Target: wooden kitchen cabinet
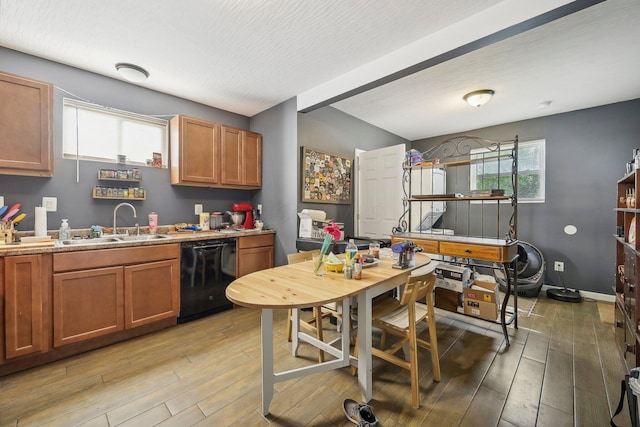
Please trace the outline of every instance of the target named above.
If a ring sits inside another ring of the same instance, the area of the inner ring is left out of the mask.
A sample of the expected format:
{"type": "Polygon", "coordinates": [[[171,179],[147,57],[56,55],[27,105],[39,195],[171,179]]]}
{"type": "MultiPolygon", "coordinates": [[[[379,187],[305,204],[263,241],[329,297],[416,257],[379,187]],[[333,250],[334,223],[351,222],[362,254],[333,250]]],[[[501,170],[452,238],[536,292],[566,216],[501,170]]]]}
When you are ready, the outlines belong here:
{"type": "Polygon", "coordinates": [[[181,115],[177,115],[170,121],[171,171],[171,184],[175,185],[198,186],[222,188],[257,189],[261,187],[262,167],[262,140],[260,134],[181,115]]]}
{"type": "Polygon", "coordinates": [[[237,257],[236,276],[241,277],[252,272],[274,267],[274,243],[275,237],[272,233],[267,235],[244,236],[237,238],[237,257]]]}
{"type": "Polygon", "coordinates": [[[106,268],[54,274],[53,303],[54,345],[56,347],[113,333],[124,329],[123,302],[123,267],[106,268]]]}
{"type": "Polygon", "coordinates": [[[225,126],[221,126],[221,156],[222,160],[221,173],[221,183],[224,185],[261,188],[261,165],[262,150],[261,143],[261,135],[256,133],[225,126]]]}
{"type": "Polygon", "coordinates": [[[124,289],[125,295],[124,316],[125,328],[129,329],[161,320],[179,316],[179,282],[180,276],[178,260],[167,260],[124,267],[124,289]]]}
{"type": "Polygon", "coordinates": [[[215,186],[220,184],[220,154],[219,125],[217,124],[181,115],[177,115],[170,120],[171,184],[201,186],[215,186]]]}
{"type": "Polygon", "coordinates": [[[166,319],[176,319],[179,313],[179,244],[169,244],[143,247],[135,247],[54,254],[54,310],[53,314],[54,332],[54,343],[56,347],[154,323],[166,319]]]}
{"type": "Polygon", "coordinates": [[[50,340],[48,334],[50,329],[47,320],[49,313],[48,304],[50,300],[50,256],[38,255],[11,256],[0,259],[3,287],[1,285],[4,304],[3,328],[5,348],[0,357],[0,363],[5,360],[46,351],[50,348],[50,340]]]}
{"type": "Polygon", "coordinates": [[[52,84],[10,74],[0,72],[0,120],[3,124],[0,128],[0,174],[52,177],[54,171],[53,148],[53,117],[52,113],[53,89],[52,84]]]}

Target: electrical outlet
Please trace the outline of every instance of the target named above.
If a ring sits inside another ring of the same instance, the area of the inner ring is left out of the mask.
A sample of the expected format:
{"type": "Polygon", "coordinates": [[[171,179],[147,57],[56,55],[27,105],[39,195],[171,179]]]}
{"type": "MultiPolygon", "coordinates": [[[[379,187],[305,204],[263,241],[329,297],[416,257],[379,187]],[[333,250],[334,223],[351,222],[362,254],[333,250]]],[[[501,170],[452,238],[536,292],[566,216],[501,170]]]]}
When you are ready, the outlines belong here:
{"type": "Polygon", "coordinates": [[[262,204],[257,204],[257,213],[259,216],[262,215],[262,204]]]}
{"type": "Polygon", "coordinates": [[[203,205],[201,204],[195,204],[194,211],[195,215],[198,215],[202,213],[203,211],[203,205]]]}
{"type": "Polygon", "coordinates": [[[57,198],[55,197],[43,197],[42,200],[42,206],[46,208],[46,211],[51,212],[56,212],[57,210],[57,198]]]}
{"type": "Polygon", "coordinates": [[[555,261],[554,266],[554,270],[559,272],[563,272],[564,270],[564,262],[559,261],[555,261]]]}
{"type": "Polygon", "coordinates": [[[0,196],[0,207],[4,206],[4,196],[0,196]]]}

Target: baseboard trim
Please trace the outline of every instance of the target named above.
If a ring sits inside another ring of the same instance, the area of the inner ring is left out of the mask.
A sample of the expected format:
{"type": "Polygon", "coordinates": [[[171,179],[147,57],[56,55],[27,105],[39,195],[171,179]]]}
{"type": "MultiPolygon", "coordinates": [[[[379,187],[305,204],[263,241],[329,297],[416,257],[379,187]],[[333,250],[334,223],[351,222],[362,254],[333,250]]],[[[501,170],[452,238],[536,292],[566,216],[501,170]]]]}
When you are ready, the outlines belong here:
{"type": "MultiPolygon", "coordinates": [[[[594,300],[613,303],[615,302],[615,295],[604,294],[576,289],[578,290],[583,297],[584,298],[594,299],[594,300]]],[[[552,289],[556,288],[559,289],[560,287],[551,286],[547,285],[543,285],[541,289],[542,291],[546,291],[546,289],[552,289]]]]}

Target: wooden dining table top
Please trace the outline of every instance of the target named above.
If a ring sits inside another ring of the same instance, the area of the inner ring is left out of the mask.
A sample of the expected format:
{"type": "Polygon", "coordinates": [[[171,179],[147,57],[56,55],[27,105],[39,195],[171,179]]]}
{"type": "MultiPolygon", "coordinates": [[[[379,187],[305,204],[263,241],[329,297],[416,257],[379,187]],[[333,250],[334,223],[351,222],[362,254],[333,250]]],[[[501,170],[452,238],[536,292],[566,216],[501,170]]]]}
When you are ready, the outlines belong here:
{"type": "MultiPolygon", "coordinates": [[[[361,279],[345,279],[343,273],[326,271],[323,276],[315,276],[313,269],[313,260],[280,266],[255,272],[239,278],[234,281],[227,287],[226,296],[233,303],[245,307],[265,309],[307,308],[341,300],[358,294],[369,288],[390,281],[398,281],[400,285],[413,269],[403,269],[391,268],[396,259],[382,257],[376,266],[363,268],[361,279]]],[[[416,263],[417,267],[430,263],[430,258],[424,254],[417,254],[416,263]]]]}

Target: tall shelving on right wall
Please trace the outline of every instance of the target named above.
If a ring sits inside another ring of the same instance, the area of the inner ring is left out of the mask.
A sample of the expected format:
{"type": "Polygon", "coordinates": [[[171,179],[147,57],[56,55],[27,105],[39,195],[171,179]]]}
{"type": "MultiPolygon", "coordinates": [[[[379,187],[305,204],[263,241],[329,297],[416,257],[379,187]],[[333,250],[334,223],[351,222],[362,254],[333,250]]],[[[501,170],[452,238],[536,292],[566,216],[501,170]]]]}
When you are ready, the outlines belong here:
{"type": "Polygon", "coordinates": [[[615,312],[615,327],[616,343],[629,369],[640,365],[640,311],[637,306],[637,288],[640,266],[639,237],[638,228],[636,224],[640,219],[640,211],[637,197],[640,180],[640,168],[628,173],[617,182],[616,232],[615,236],[616,254],[616,279],[614,288],[616,297],[615,312]]]}

